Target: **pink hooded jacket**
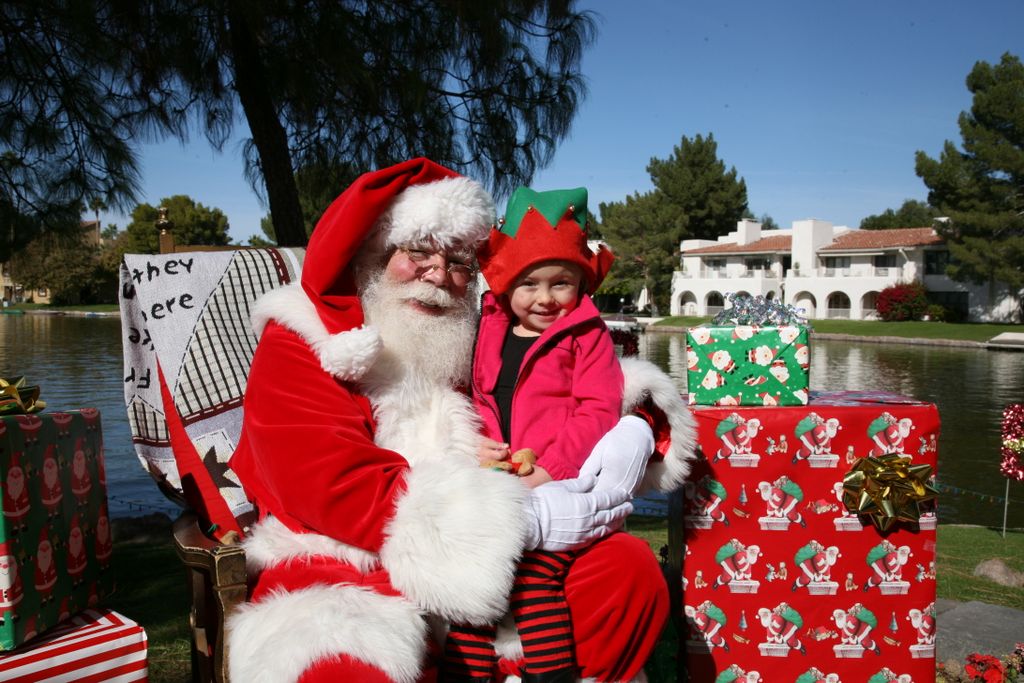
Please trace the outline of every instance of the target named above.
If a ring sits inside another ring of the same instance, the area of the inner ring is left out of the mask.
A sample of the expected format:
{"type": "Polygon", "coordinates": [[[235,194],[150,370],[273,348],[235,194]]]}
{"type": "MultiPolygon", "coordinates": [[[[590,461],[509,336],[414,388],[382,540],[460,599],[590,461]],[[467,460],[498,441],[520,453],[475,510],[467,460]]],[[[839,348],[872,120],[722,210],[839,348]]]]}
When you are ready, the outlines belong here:
{"type": "MultiPolygon", "coordinates": [[[[531,448],[537,453],[538,463],[556,480],[575,478],[587,456],[602,436],[616,424],[620,416],[623,387],[623,376],[610,334],[590,298],[584,295],[576,309],[557,321],[540,336],[524,357],[512,399],[510,449],[531,448]]],[[[507,306],[488,291],[483,297],[482,312],[473,363],[473,400],[484,423],[486,436],[503,441],[498,408],[493,394],[500,370],[502,345],[513,318],[507,306]]]]}

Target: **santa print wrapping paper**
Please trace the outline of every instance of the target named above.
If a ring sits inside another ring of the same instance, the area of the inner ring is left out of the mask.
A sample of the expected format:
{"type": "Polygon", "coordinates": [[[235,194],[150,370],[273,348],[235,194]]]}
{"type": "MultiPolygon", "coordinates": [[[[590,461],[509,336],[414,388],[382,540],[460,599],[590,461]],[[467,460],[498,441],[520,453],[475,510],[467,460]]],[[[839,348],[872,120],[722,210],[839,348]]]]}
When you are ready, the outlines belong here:
{"type": "Polygon", "coordinates": [[[16,651],[0,656],[0,680],[39,683],[129,682],[147,680],[147,635],[140,625],[114,611],[89,609],[40,638],[27,644],[16,651]]]}
{"type": "Polygon", "coordinates": [[[810,351],[808,327],[796,325],[773,326],[763,325],[703,325],[687,330],[687,372],[690,404],[727,406],[732,405],[805,405],[808,401],[810,351]]]}
{"type": "Polygon", "coordinates": [[[2,517],[0,521],[0,650],[9,650],[95,604],[114,589],[111,569],[112,540],[107,507],[105,471],[99,410],[86,408],[74,411],[0,417],[0,488],[2,492],[2,517]]]}
{"type": "Polygon", "coordinates": [[[917,524],[900,523],[883,536],[871,523],[847,512],[841,501],[843,476],[857,458],[895,452],[935,467],[940,422],[936,406],[897,396],[865,392],[812,393],[810,406],[755,408],[695,407],[701,456],[684,490],[685,555],[684,568],[687,667],[691,681],[790,683],[886,683],[930,683],[935,677],[935,511],[931,502],[917,524]]]}

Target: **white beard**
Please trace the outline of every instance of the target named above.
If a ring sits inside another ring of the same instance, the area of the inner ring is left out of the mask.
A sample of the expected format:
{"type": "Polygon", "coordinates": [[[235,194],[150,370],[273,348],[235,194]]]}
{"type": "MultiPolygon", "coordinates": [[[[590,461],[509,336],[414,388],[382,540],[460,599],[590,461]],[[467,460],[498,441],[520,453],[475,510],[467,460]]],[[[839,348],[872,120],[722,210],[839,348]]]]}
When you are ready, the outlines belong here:
{"type": "Polygon", "coordinates": [[[381,270],[363,285],[360,297],[366,321],[378,330],[383,344],[381,355],[371,370],[373,374],[381,373],[393,381],[396,376],[412,375],[427,381],[450,386],[466,385],[469,380],[476,323],[476,316],[472,300],[475,290],[472,286],[465,296],[458,297],[429,283],[418,281],[396,283],[389,280],[381,270]],[[443,314],[433,315],[420,312],[404,302],[413,300],[445,310],[443,314]]]}
{"type": "Polygon", "coordinates": [[[360,296],[366,321],[379,331],[383,347],[375,363],[359,382],[373,405],[377,427],[373,440],[378,445],[398,452],[412,465],[429,460],[437,460],[474,467],[480,438],[479,422],[469,398],[454,388],[468,383],[476,324],[476,314],[470,292],[464,297],[455,297],[446,291],[424,282],[393,283],[379,272],[365,283],[360,296]],[[409,298],[445,309],[444,314],[432,315],[420,312],[404,303],[409,298]]]}

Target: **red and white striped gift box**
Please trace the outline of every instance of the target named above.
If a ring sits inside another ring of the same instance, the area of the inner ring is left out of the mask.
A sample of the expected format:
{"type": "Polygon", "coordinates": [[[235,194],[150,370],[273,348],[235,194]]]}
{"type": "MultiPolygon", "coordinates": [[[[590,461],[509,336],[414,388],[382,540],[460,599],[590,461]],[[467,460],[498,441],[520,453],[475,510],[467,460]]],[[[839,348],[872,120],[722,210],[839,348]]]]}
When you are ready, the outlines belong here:
{"type": "Polygon", "coordinates": [[[140,625],[114,611],[88,609],[34,640],[5,655],[0,655],[0,680],[23,683],[83,683],[147,681],[147,639],[145,631],[140,625]]]}

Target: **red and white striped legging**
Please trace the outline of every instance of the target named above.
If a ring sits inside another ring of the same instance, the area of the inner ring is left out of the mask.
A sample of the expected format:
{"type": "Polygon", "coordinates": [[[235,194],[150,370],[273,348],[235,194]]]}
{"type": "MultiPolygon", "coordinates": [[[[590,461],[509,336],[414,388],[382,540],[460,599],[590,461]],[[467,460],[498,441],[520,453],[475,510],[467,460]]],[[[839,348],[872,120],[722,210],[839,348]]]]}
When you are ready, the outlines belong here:
{"type": "MultiPolygon", "coordinates": [[[[524,669],[530,673],[540,673],[575,666],[572,626],[569,609],[565,594],[565,579],[576,553],[570,552],[553,552],[536,550],[525,553],[519,565],[510,603],[524,651],[524,669]]],[[[488,678],[492,674],[496,660],[493,644],[495,627],[472,627],[456,625],[449,632],[445,648],[443,678],[488,678]]]]}

